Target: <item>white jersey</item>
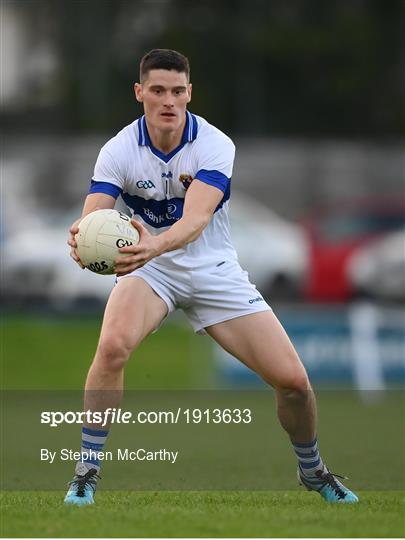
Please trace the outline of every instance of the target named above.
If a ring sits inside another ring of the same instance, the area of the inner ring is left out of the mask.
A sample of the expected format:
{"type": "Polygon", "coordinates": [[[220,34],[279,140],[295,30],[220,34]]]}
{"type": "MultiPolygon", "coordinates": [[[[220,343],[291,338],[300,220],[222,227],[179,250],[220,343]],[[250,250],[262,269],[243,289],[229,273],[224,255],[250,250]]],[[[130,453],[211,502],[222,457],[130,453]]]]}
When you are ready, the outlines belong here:
{"type": "Polygon", "coordinates": [[[165,253],[152,260],[156,264],[186,269],[198,268],[214,263],[219,263],[225,260],[238,260],[230,238],[228,212],[231,178],[235,151],[235,147],[230,138],[202,118],[187,111],[185,127],[180,145],[169,154],[164,154],[153,146],[148,133],[144,115],[127,126],[105,144],[101,150],[96,163],[89,193],[106,193],[116,198],[121,195],[134,218],[139,220],[153,234],[160,234],[182,217],[185,195],[192,180],[196,178],[201,181],[219,188],[224,194],[209,224],[197,239],[180,249],[165,253]]]}

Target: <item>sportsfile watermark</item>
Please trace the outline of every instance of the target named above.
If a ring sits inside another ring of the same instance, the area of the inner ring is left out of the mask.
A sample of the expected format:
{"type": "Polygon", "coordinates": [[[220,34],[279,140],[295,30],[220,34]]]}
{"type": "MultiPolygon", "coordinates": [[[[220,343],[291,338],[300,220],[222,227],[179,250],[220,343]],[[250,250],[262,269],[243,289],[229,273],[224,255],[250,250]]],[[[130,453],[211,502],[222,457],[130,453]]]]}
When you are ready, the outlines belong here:
{"type": "Polygon", "coordinates": [[[68,448],[64,448],[56,450],[45,448],[40,448],[40,461],[53,464],[59,461],[64,462],[68,461],[75,462],[85,462],[90,460],[102,462],[109,461],[126,462],[131,461],[146,462],[161,461],[175,464],[179,455],[179,450],[171,450],[164,448],[155,449],[139,448],[135,449],[125,448],[118,448],[114,451],[95,451],[90,449],[79,451],[68,448]]]}
{"type": "MultiPolygon", "coordinates": [[[[151,391],[127,390],[119,405],[113,406],[119,396],[111,392],[87,394],[83,410],[83,391],[6,391],[1,394],[2,450],[2,488],[6,490],[62,490],[72,477],[77,461],[97,459],[101,466],[100,490],[274,490],[299,489],[296,479],[296,459],[288,436],[278,421],[275,396],[272,390],[242,391],[229,390],[197,391],[151,391]],[[86,433],[86,429],[105,431],[105,440],[101,446],[96,439],[100,434],[86,433]]],[[[403,489],[403,480],[397,471],[405,469],[405,426],[403,422],[404,393],[400,391],[362,393],[328,390],[324,392],[316,391],[320,412],[319,443],[323,459],[331,469],[350,478],[348,485],[358,490],[403,489]],[[384,469],[383,481],[375,476],[375,468],[384,469]]]]}
{"type": "Polygon", "coordinates": [[[81,424],[96,425],[102,427],[113,424],[178,424],[182,422],[186,424],[250,424],[253,420],[251,408],[226,408],[222,409],[218,408],[207,408],[203,409],[197,408],[185,408],[179,407],[175,410],[159,410],[139,411],[135,413],[119,408],[108,408],[104,411],[41,411],[40,416],[40,420],[41,424],[46,424],[52,427],[58,427],[64,424],[81,424]]]}

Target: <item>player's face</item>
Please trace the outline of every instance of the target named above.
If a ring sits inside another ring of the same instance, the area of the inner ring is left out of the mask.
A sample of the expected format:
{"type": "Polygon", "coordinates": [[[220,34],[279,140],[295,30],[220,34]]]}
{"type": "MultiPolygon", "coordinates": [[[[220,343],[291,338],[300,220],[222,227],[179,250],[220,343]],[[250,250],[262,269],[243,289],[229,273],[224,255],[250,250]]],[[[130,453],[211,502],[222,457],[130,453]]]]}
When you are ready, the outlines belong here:
{"type": "Polygon", "coordinates": [[[192,86],[188,81],[185,73],[180,73],[174,70],[157,69],[149,71],[147,77],[141,84],[137,83],[134,86],[136,98],[139,102],[143,103],[145,115],[149,125],[154,128],[164,132],[181,130],[184,125],[186,108],[191,99],[191,92],[192,86]]]}

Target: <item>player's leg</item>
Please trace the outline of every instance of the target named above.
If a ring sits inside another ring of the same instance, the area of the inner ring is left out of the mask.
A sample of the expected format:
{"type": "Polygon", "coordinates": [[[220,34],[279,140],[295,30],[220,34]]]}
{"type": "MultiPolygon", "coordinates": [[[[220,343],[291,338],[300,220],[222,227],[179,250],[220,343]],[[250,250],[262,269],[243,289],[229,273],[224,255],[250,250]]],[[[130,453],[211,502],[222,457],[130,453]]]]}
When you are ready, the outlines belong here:
{"type": "Polygon", "coordinates": [[[299,462],[300,478],[307,488],[318,490],[326,500],[336,502],[357,502],[357,497],[332,476],[324,465],[319,454],[316,435],[316,426],[317,418],[315,397],[305,369],[285,331],[272,311],[263,311],[228,320],[205,328],[208,334],[216,340],[222,347],[257,373],[269,384],[274,387],[277,401],[277,411],[280,422],[289,435],[299,462]]]}
{"type": "MultiPolygon", "coordinates": [[[[130,355],[143,339],[159,325],[168,312],[167,305],[141,277],[130,277],[120,280],[111,293],[105,312],[97,350],[87,376],[84,398],[84,411],[104,412],[109,408],[117,407],[122,399],[124,369],[130,355]]],[[[65,503],[80,505],[92,503],[100,466],[97,454],[102,451],[108,435],[109,424],[108,416],[106,424],[86,422],[82,431],[82,459],[76,466],[75,475],[65,499],[65,503]]]]}
{"type": "Polygon", "coordinates": [[[120,401],[122,396],[124,368],[129,357],[132,352],[146,336],[156,329],[167,314],[168,308],[166,304],[141,277],[129,277],[120,280],[111,293],[105,312],[98,345],[94,359],[88,373],[85,389],[85,409],[99,410],[98,395],[104,393],[109,402],[106,406],[115,407],[120,401]]]}
{"type": "Polygon", "coordinates": [[[275,388],[278,416],[281,424],[288,433],[292,440],[308,443],[314,439],[316,432],[316,407],[314,395],[305,369],[285,331],[271,310],[232,319],[206,328],[207,333],[217,341],[224,349],[244,363],[254,371],[266,382],[275,388]]]}

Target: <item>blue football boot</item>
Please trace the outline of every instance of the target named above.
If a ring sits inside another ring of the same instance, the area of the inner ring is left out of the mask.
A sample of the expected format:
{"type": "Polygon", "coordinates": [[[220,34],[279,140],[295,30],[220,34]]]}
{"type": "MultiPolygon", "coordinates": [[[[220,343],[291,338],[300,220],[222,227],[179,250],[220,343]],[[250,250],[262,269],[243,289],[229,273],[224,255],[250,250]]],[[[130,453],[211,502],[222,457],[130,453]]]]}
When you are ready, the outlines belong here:
{"type": "Polygon", "coordinates": [[[298,465],[297,475],[299,484],[305,486],[310,491],[317,491],[325,501],[333,503],[357,503],[359,500],[356,495],[342,484],[337,478],[345,479],[347,478],[332,474],[327,468],[327,472],[318,471],[314,476],[305,476],[301,468],[298,465]]]}
{"type": "Polygon", "coordinates": [[[74,479],[69,482],[69,489],[64,500],[64,504],[71,504],[79,506],[91,504],[94,504],[94,494],[96,490],[97,479],[101,478],[97,473],[96,468],[88,469],[83,463],[79,462],[76,466],[74,479]]]}

